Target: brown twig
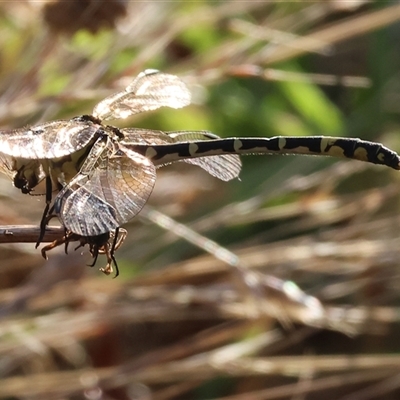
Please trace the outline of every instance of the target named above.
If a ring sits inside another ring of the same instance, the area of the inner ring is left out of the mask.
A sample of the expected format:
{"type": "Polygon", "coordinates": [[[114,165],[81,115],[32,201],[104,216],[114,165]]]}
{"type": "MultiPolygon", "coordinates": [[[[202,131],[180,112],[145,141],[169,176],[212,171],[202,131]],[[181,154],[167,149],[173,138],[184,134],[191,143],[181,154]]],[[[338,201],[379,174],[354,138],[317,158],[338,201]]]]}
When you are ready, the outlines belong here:
{"type": "MultiPolygon", "coordinates": [[[[39,237],[40,231],[40,227],[32,225],[8,225],[4,226],[0,226],[0,243],[36,243],[39,237]]],[[[61,239],[64,234],[64,228],[60,227],[47,227],[42,242],[52,242],[57,239],[61,239]]]]}

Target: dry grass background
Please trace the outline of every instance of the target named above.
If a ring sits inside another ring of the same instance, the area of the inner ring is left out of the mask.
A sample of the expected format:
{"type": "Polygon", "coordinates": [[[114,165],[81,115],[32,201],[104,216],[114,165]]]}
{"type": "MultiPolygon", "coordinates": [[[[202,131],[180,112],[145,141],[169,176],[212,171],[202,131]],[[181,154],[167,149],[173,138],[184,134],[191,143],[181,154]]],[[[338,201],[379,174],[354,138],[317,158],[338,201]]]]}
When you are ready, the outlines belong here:
{"type": "MultiPolygon", "coordinates": [[[[228,400],[290,399],[398,399],[400,394],[399,319],[399,172],[357,162],[328,160],[315,157],[251,157],[245,158],[241,181],[221,183],[194,168],[169,167],[162,169],[148,208],[128,226],[128,239],[117,254],[121,275],[115,280],[85,266],[89,259],[77,251],[68,256],[52,253],[46,263],[32,244],[3,244],[0,248],[0,397],[7,399],[221,399],[228,400]]],[[[180,75],[192,88],[195,104],[183,110],[163,110],[122,123],[163,130],[208,129],[221,136],[344,135],[382,142],[395,150],[400,150],[399,87],[399,58],[400,6],[393,2],[376,1],[266,2],[138,2],[89,1],[23,2],[0,2],[0,125],[5,129],[88,113],[97,101],[126,85],[137,73],[149,67],[180,75]]],[[[20,194],[5,176],[0,183],[0,225],[38,223],[44,199],[20,194]]]]}

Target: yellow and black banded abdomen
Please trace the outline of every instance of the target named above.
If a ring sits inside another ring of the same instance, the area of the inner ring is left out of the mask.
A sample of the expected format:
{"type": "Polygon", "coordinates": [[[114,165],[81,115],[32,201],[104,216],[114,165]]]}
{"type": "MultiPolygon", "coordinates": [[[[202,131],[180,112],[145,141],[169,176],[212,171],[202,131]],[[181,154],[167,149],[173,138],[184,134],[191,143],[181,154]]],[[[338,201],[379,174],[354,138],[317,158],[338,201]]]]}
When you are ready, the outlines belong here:
{"type": "Polygon", "coordinates": [[[197,141],[160,145],[136,145],[129,147],[135,151],[146,156],[158,164],[172,162],[190,158],[205,157],[214,155],[233,154],[243,155],[250,154],[284,154],[317,155],[354,159],[371,163],[385,165],[398,170],[400,169],[400,158],[398,154],[378,143],[366,141],[355,138],[345,138],[318,136],[310,137],[283,137],[261,138],[233,138],[197,141]]]}

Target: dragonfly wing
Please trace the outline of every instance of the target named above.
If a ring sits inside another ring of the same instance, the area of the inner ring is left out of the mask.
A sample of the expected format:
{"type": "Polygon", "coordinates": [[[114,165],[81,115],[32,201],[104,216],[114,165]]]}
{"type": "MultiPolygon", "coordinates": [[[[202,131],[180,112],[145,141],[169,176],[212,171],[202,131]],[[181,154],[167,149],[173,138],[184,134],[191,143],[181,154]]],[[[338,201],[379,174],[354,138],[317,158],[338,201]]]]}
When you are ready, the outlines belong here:
{"type": "MultiPolygon", "coordinates": [[[[158,145],[185,142],[192,142],[201,140],[220,139],[217,135],[207,131],[189,131],[167,132],[130,128],[121,130],[125,138],[121,142],[126,146],[139,144],[148,145],[158,145]]],[[[242,165],[239,155],[215,155],[206,157],[194,158],[187,158],[185,159],[177,157],[176,161],[183,161],[190,164],[197,165],[215,177],[224,181],[228,181],[238,177],[242,165]]]]}
{"type": "Polygon", "coordinates": [[[142,112],[155,110],[161,107],[181,108],[190,104],[191,95],[187,87],[184,82],[174,75],[162,73],[156,70],[146,70],[139,75],[124,91],[110,96],[99,103],[94,108],[93,115],[101,120],[122,119],[142,112]]]}
{"type": "Polygon", "coordinates": [[[0,155],[0,173],[7,175],[10,179],[13,179],[17,171],[16,166],[15,168],[15,163],[11,157],[1,154],[0,155]]]}
{"type": "Polygon", "coordinates": [[[149,159],[107,139],[107,141],[100,141],[96,142],[80,171],[73,179],[58,195],[55,201],[55,210],[64,226],[72,232],[82,236],[96,236],[114,230],[139,213],[147,201],[154,187],[156,176],[155,167],[149,159]]]}
{"type": "Polygon", "coordinates": [[[0,132],[0,153],[17,158],[34,159],[49,159],[62,157],[68,155],[77,151],[89,144],[94,137],[100,126],[90,121],[85,120],[81,118],[75,118],[68,121],[54,121],[26,128],[9,131],[0,132]]]}
{"type": "MultiPolygon", "coordinates": [[[[188,159],[184,160],[187,163],[199,166],[213,176],[224,181],[228,181],[237,178],[241,170],[242,165],[239,155],[216,155],[212,156],[188,159]]],[[[216,139],[220,139],[220,137],[208,131],[182,131],[178,132],[168,132],[172,139],[173,138],[176,143],[180,142],[216,139]]]]}
{"type": "Polygon", "coordinates": [[[121,130],[124,137],[120,142],[120,143],[129,148],[130,145],[135,145],[139,144],[146,145],[155,145],[170,144],[174,143],[174,139],[166,133],[162,131],[137,128],[126,128],[121,130]]]}
{"type": "Polygon", "coordinates": [[[241,169],[241,162],[239,157],[234,155],[222,155],[218,156],[213,156],[197,158],[183,160],[187,163],[195,165],[200,167],[206,171],[211,175],[221,180],[225,181],[229,181],[238,177],[240,173],[241,169]]]}

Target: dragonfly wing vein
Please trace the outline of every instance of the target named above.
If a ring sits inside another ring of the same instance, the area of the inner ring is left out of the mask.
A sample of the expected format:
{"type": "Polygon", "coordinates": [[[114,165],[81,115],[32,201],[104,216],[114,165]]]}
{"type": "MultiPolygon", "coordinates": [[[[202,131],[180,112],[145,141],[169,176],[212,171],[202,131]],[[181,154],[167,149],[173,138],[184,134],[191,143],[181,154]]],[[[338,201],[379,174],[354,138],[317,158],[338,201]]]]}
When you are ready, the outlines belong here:
{"type": "Polygon", "coordinates": [[[49,159],[62,157],[68,155],[77,151],[89,144],[94,137],[100,126],[90,121],[79,121],[74,119],[69,121],[55,121],[31,127],[27,129],[23,128],[7,132],[0,132],[0,152],[7,155],[20,158],[31,159],[49,159]]]}
{"type": "Polygon", "coordinates": [[[142,112],[155,110],[161,107],[180,108],[190,105],[191,95],[184,82],[177,77],[173,75],[161,73],[157,71],[152,72],[140,74],[124,91],[110,96],[97,104],[94,109],[93,114],[96,118],[103,120],[118,119],[125,118],[142,112]]]}
{"type": "MultiPolygon", "coordinates": [[[[213,156],[188,159],[183,160],[184,162],[199,166],[213,176],[224,181],[228,181],[237,178],[241,170],[242,164],[239,156],[234,154],[229,155],[217,155],[213,156]]],[[[200,140],[221,139],[220,137],[209,131],[178,131],[174,132],[169,132],[169,134],[175,143],[186,142],[194,142],[200,140]]]]}
{"type": "MultiPolygon", "coordinates": [[[[124,138],[121,142],[127,147],[139,144],[146,145],[160,145],[172,143],[189,142],[200,140],[221,139],[216,135],[207,131],[181,131],[167,132],[147,130],[145,129],[127,128],[122,130],[124,138]]],[[[182,161],[194,165],[199,166],[213,176],[227,182],[239,176],[242,164],[239,155],[216,155],[216,156],[188,159],[184,159],[177,157],[175,161],[182,161]]],[[[165,165],[161,163],[159,166],[165,165]]]]}
{"type": "Polygon", "coordinates": [[[155,166],[146,158],[108,139],[107,143],[103,151],[98,155],[98,150],[103,143],[96,143],[92,150],[97,153],[97,159],[88,173],[82,173],[83,168],[77,175],[58,195],[55,202],[55,210],[64,226],[69,230],[82,236],[96,236],[117,228],[138,214],[146,203],[153,189],[156,177],[155,166]]]}

